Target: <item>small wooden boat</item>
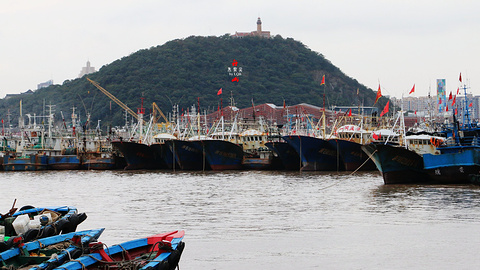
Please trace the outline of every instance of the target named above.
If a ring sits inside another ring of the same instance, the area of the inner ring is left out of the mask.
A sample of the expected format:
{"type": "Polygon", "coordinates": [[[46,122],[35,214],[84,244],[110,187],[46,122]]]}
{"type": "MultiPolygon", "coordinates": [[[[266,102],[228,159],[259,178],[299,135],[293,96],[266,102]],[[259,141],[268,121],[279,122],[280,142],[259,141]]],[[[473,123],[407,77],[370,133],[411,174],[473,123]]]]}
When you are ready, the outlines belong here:
{"type": "MultiPolygon", "coordinates": [[[[4,227],[5,238],[21,235],[24,239],[24,243],[32,240],[60,234],[75,232],[78,225],[84,221],[87,217],[85,213],[79,213],[75,207],[68,206],[52,207],[42,207],[24,206],[17,211],[14,204],[12,208],[7,214],[1,215],[0,213],[0,226],[4,227]]],[[[0,242],[0,251],[10,248],[13,244],[12,240],[4,242],[0,242]]]]}
{"type": "Polygon", "coordinates": [[[175,231],[129,241],[103,249],[103,243],[90,243],[90,253],[68,262],[60,266],[59,269],[70,270],[99,269],[162,269],[174,270],[177,266],[184,248],[184,244],[182,240],[184,236],[184,231],[175,231]]]}
{"type": "Polygon", "coordinates": [[[80,257],[90,242],[96,241],[104,230],[102,227],[101,229],[89,230],[53,236],[40,239],[24,243],[22,236],[14,237],[16,238],[14,247],[0,253],[0,264],[11,270],[23,268],[36,269],[52,269],[72,259],[80,257]]]}

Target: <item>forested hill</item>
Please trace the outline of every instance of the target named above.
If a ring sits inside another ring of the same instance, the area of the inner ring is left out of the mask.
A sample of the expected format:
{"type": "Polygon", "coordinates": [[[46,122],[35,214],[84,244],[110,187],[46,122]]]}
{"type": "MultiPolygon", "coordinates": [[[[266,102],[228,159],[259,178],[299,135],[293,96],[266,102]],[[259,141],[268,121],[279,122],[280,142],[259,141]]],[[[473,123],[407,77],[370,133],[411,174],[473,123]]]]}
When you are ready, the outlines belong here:
{"type": "MultiPolygon", "coordinates": [[[[171,112],[173,104],[178,104],[180,108],[188,108],[194,105],[210,111],[217,109],[221,97],[224,106],[229,105],[232,96],[238,108],[251,107],[252,101],[256,104],[266,103],[294,105],[300,103],[308,103],[322,107],[325,99],[326,106],[337,105],[356,105],[360,102],[366,106],[373,105],[376,93],[345,74],[319,53],[311,50],[305,45],[291,38],[284,39],[280,35],[270,39],[256,37],[236,38],[225,35],[220,37],[204,37],[196,36],[169,41],[163,45],[141,50],[104,66],[97,72],[79,79],[66,81],[61,85],[55,85],[38,90],[31,94],[0,100],[0,114],[5,120],[8,109],[11,114],[11,119],[17,119],[19,112],[19,102],[22,98],[23,113],[42,115],[46,105],[54,105],[56,118],[60,120],[60,110],[68,118],[75,106],[83,121],[87,112],[92,116],[91,122],[95,124],[98,118],[102,120],[102,127],[106,124],[122,125],[124,121],[124,111],[88,81],[86,77],[95,81],[134,111],[140,106],[140,98],[144,98],[144,105],[148,112],[153,101],[166,113],[171,112]],[[232,74],[234,59],[237,64],[237,71],[241,70],[241,74],[232,74]],[[322,75],[325,75],[325,84],[321,85],[322,75]],[[218,97],[217,92],[221,87],[223,94],[218,97]],[[236,76],[239,81],[232,81],[236,76]]],[[[384,97],[377,105],[381,107],[387,102],[384,97]]]]}

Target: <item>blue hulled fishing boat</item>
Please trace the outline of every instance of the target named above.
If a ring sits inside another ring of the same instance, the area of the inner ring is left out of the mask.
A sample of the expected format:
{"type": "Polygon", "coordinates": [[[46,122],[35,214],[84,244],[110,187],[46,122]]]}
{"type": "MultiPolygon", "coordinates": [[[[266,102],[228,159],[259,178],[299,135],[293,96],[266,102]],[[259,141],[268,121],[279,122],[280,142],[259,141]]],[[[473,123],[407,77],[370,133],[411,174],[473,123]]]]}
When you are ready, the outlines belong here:
{"type": "Polygon", "coordinates": [[[173,156],[165,155],[165,161],[175,160],[175,165],[178,165],[178,167],[173,167],[182,170],[205,170],[210,169],[207,164],[204,155],[202,144],[198,141],[176,140],[165,141],[165,145],[171,150],[169,151],[173,156]]]}
{"type": "Polygon", "coordinates": [[[447,138],[442,144],[438,145],[437,149],[440,151],[440,155],[435,155],[427,154],[423,156],[425,169],[434,181],[445,184],[463,184],[470,183],[471,179],[471,175],[480,175],[480,127],[472,122],[470,118],[469,107],[472,105],[468,102],[467,89],[466,84],[463,87],[465,98],[463,102],[463,122],[459,122],[456,116],[456,109],[452,111],[453,122],[452,125],[446,126],[443,131],[447,138]]]}
{"type": "Polygon", "coordinates": [[[235,170],[242,169],[243,150],[242,147],[237,144],[224,140],[201,140],[199,143],[201,144],[205,154],[205,158],[208,165],[212,170],[235,170]]]}
{"type": "Polygon", "coordinates": [[[76,155],[54,155],[48,156],[48,161],[47,159],[49,169],[58,170],[76,170],[81,168],[81,159],[78,155],[74,154],[76,155]]]}
{"type": "Polygon", "coordinates": [[[427,183],[431,181],[428,175],[424,169],[424,165],[422,156],[413,151],[401,146],[388,144],[381,142],[379,143],[370,143],[361,147],[366,154],[372,158],[377,168],[382,174],[385,184],[400,184],[423,183],[427,183]]]}
{"type": "Polygon", "coordinates": [[[3,158],[3,169],[6,171],[31,171],[48,170],[48,156],[41,154],[33,154],[22,156],[18,156],[7,154],[3,158]]]}
{"type": "Polygon", "coordinates": [[[290,135],[282,137],[288,144],[294,148],[299,155],[302,163],[301,171],[327,171],[344,170],[345,168],[343,163],[335,147],[331,145],[328,141],[320,138],[298,135],[290,135]]]}
{"type": "Polygon", "coordinates": [[[276,153],[280,159],[282,163],[284,169],[289,170],[300,170],[301,164],[300,156],[292,146],[286,142],[268,142],[264,145],[276,153]]]}
{"type": "Polygon", "coordinates": [[[137,142],[117,141],[113,141],[112,146],[116,149],[122,154],[126,161],[127,165],[124,169],[128,170],[147,169],[161,169],[162,165],[162,160],[156,155],[154,150],[149,145],[142,143],[137,142]]]}
{"type": "Polygon", "coordinates": [[[361,146],[368,143],[372,141],[371,133],[358,126],[354,125],[345,125],[340,127],[336,131],[337,138],[333,139],[329,139],[328,142],[335,148],[336,148],[345,166],[345,170],[349,171],[362,170],[375,170],[375,164],[364,151],[363,152],[361,146]]]}

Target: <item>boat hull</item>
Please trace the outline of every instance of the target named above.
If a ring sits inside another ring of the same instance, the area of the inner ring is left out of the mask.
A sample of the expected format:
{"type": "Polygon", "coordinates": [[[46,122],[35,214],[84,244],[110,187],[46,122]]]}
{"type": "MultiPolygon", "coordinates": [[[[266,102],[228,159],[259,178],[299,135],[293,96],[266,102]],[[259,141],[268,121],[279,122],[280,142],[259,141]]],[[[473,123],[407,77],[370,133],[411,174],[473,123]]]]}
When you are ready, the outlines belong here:
{"type": "Polygon", "coordinates": [[[336,149],[328,141],[314,137],[302,136],[284,136],[283,139],[296,150],[302,162],[301,171],[329,171],[344,170],[344,165],[336,149]]]}
{"type": "Polygon", "coordinates": [[[363,145],[362,149],[366,154],[372,158],[377,168],[382,174],[385,184],[406,184],[429,183],[432,181],[423,167],[423,158],[416,153],[407,149],[400,147],[382,144],[378,144],[370,143],[372,144],[363,145]]]}
{"type": "Polygon", "coordinates": [[[264,145],[276,153],[281,161],[284,169],[287,170],[300,170],[301,164],[300,158],[298,154],[294,148],[287,143],[285,142],[268,142],[264,145]]]}
{"type": "Polygon", "coordinates": [[[348,171],[362,170],[363,171],[371,171],[376,169],[375,163],[369,157],[362,149],[362,145],[358,143],[351,141],[336,139],[332,139],[327,141],[339,151],[342,160],[345,166],[345,170],[348,171]]]}
{"type": "Polygon", "coordinates": [[[81,168],[81,162],[80,158],[76,155],[61,155],[57,156],[49,156],[48,159],[48,168],[54,170],[76,170],[81,168]]]}
{"type": "Polygon", "coordinates": [[[112,142],[112,146],[120,152],[124,156],[127,166],[123,169],[127,170],[150,169],[163,169],[162,160],[156,155],[155,150],[148,145],[142,143],[132,142],[125,142],[121,141],[119,142],[112,142]]]}
{"type": "MultiPolygon", "coordinates": [[[[173,158],[178,165],[180,170],[205,170],[209,169],[208,165],[206,161],[203,149],[201,144],[197,141],[171,140],[164,143],[170,148],[172,152],[173,158]]],[[[171,157],[165,157],[168,159],[171,157]]]]}
{"type": "Polygon", "coordinates": [[[457,152],[445,153],[438,155],[427,154],[423,155],[424,165],[425,169],[431,178],[436,182],[443,184],[466,184],[470,183],[469,175],[474,174],[479,174],[480,170],[480,149],[476,148],[463,148],[457,152]]]}
{"type": "Polygon", "coordinates": [[[150,237],[138,239],[126,242],[103,249],[98,249],[90,253],[68,262],[58,267],[66,270],[97,269],[119,269],[118,265],[127,266],[135,266],[135,269],[176,269],[185,245],[182,241],[184,235],[184,231],[176,231],[168,233],[155,235],[150,237]],[[141,256],[147,258],[141,261],[137,260],[141,256]]]}
{"type": "Polygon", "coordinates": [[[3,169],[6,171],[33,171],[48,170],[48,157],[45,155],[40,155],[36,154],[28,157],[11,157],[5,154],[3,161],[3,169]]]}
{"type": "Polygon", "coordinates": [[[238,170],[243,168],[242,163],[243,155],[243,151],[242,147],[237,144],[228,141],[220,140],[203,140],[199,142],[201,143],[205,153],[205,157],[209,167],[213,170],[238,170]]]}
{"type": "Polygon", "coordinates": [[[177,159],[174,153],[173,148],[173,143],[169,141],[165,141],[167,142],[161,144],[155,143],[157,144],[151,144],[150,146],[154,152],[156,158],[161,160],[162,166],[162,168],[171,169],[176,170],[174,169],[179,169],[180,167],[177,162],[177,159]]]}
{"type": "Polygon", "coordinates": [[[105,229],[90,230],[77,232],[73,232],[60,235],[52,236],[25,243],[20,247],[15,246],[0,253],[0,262],[3,266],[7,266],[12,269],[16,269],[21,267],[25,269],[52,269],[71,259],[74,259],[78,257],[82,254],[82,247],[88,246],[89,243],[98,239],[98,238],[105,229]],[[71,244],[65,249],[62,243],[63,243],[80,238],[78,245],[71,244]],[[39,256],[38,253],[45,253],[50,256],[39,256]]]}

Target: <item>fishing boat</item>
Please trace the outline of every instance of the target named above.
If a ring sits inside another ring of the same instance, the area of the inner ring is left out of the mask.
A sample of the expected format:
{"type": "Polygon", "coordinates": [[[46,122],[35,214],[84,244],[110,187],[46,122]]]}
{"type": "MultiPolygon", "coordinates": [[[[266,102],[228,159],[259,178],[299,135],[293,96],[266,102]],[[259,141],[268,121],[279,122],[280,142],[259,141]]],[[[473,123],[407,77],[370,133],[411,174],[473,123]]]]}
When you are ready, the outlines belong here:
{"type": "MultiPolygon", "coordinates": [[[[17,211],[15,207],[15,201],[11,209],[5,214],[1,215],[0,220],[0,226],[3,226],[5,237],[12,237],[22,235],[25,241],[30,241],[34,239],[56,235],[63,233],[75,232],[78,225],[84,221],[87,217],[85,213],[78,213],[77,209],[71,206],[49,207],[42,207],[24,206],[17,211]]],[[[6,241],[7,247],[8,248],[14,243],[6,241]]]]}
{"type": "Polygon", "coordinates": [[[381,142],[379,143],[370,143],[361,147],[364,152],[371,158],[382,175],[385,184],[401,184],[424,183],[430,182],[431,180],[423,167],[423,160],[422,156],[415,152],[404,147],[396,145],[386,144],[381,142]]]}
{"type": "Polygon", "coordinates": [[[17,156],[13,153],[11,154],[9,153],[3,156],[3,169],[6,171],[33,171],[48,170],[48,156],[41,154],[33,154],[17,156]]]}
{"type": "Polygon", "coordinates": [[[112,153],[102,153],[92,152],[90,153],[84,153],[82,156],[82,168],[88,170],[113,170],[119,167],[125,167],[118,164],[123,160],[112,153]]]}
{"type": "Polygon", "coordinates": [[[344,170],[344,165],[335,147],[331,145],[328,141],[320,138],[301,135],[288,135],[282,137],[288,144],[294,148],[299,155],[302,163],[301,171],[329,171],[344,170]]]}
{"type": "Polygon", "coordinates": [[[168,133],[160,133],[153,136],[154,143],[150,144],[150,147],[154,154],[153,158],[154,160],[154,169],[171,169],[174,167],[172,159],[167,159],[164,157],[172,157],[173,155],[171,151],[165,142],[176,139],[175,136],[168,133]]]}
{"type": "Polygon", "coordinates": [[[275,152],[281,161],[282,165],[285,170],[296,170],[296,171],[300,170],[301,166],[301,161],[299,155],[296,151],[292,146],[286,142],[282,141],[277,141],[273,142],[269,142],[265,143],[265,146],[275,152]]]}
{"type": "Polygon", "coordinates": [[[103,243],[90,243],[90,253],[82,256],[76,259],[63,264],[59,268],[66,270],[108,269],[147,269],[172,270],[178,267],[179,261],[185,246],[183,241],[184,231],[175,231],[133,240],[109,247],[105,249],[103,243]]]}
{"type": "Polygon", "coordinates": [[[201,144],[194,140],[179,140],[175,139],[175,140],[166,141],[165,144],[170,150],[169,152],[173,155],[171,156],[167,155],[164,157],[166,161],[170,160],[174,160],[179,167],[176,167],[176,169],[187,170],[204,170],[211,169],[207,165],[205,160],[203,148],[201,144]]]}
{"type": "Polygon", "coordinates": [[[54,170],[77,170],[81,168],[81,160],[76,154],[74,155],[51,155],[47,157],[48,168],[54,170]]]}
{"type": "Polygon", "coordinates": [[[371,170],[375,170],[375,164],[362,149],[362,145],[368,143],[372,140],[371,133],[356,125],[349,125],[340,126],[336,131],[337,138],[327,140],[331,145],[336,148],[345,166],[345,170],[349,171],[362,170],[368,171],[371,170]]]}
{"type": "Polygon", "coordinates": [[[244,153],[242,147],[237,144],[224,140],[201,140],[202,148],[204,149],[205,159],[209,167],[213,170],[237,170],[243,168],[242,163],[244,153]]]}
{"type": "MultiPolygon", "coordinates": [[[[281,162],[277,156],[275,156],[273,150],[269,149],[265,144],[271,139],[268,132],[263,131],[251,128],[240,133],[238,138],[243,149],[244,154],[242,163],[245,168],[250,169],[258,170],[277,169],[281,162]]],[[[261,117],[258,124],[262,130],[268,130],[264,127],[266,124],[261,117]]]]}
{"type": "Polygon", "coordinates": [[[441,153],[436,155],[426,154],[423,157],[425,169],[433,181],[444,184],[466,184],[471,183],[472,177],[470,176],[478,175],[480,171],[480,126],[470,120],[470,109],[471,103],[469,103],[467,93],[467,86],[463,84],[464,98],[461,104],[463,108],[463,118],[461,122],[456,115],[456,109],[452,111],[453,124],[445,125],[442,133],[446,136],[446,140],[438,144],[437,148],[441,153]]]}
{"type": "MultiPolygon", "coordinates": [[[[0,264],[7,269],[15,270],[18,269],[53,269],[70,260],[78,258],[84,253],[90,242],[96,242],[99,237],[104,230],[103,228],[100,229],[88,230],[47,237],[32,241],[26,243],[21,236],[13,238],[15,243],[13,247],[0,253],[0,264]]],[[[2,242],[0,242],[1,247],[2,242]]]]}
{"type": "Polygon", "coordinates": [[[154,150],[148,145],[143,143],[122,141],[113,141],[112,146],[116,149],[122,154],[126,161],[127,165],[124,169],[127,170],[150,169],[160,169],[161,165],[161,161],[156,158],[154,150]]]}
{"type": "Polygon", "coordinates": [[[428,153],[433,154],[439,154],[433,142],[442,139],[434,134],[425,133],[421,135],[415,134],[406,136],[404,117],[404,111],[400,110],[392,128],[379,130],[372,132],[373,142],[362,146],[362,150],[373,160],[377,168],[381,172],[385,184],[415,184],[432,183],[432,179],[424,168],[424,160],[423,156],[428,153]]]}

